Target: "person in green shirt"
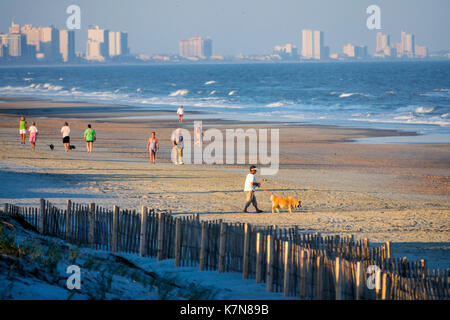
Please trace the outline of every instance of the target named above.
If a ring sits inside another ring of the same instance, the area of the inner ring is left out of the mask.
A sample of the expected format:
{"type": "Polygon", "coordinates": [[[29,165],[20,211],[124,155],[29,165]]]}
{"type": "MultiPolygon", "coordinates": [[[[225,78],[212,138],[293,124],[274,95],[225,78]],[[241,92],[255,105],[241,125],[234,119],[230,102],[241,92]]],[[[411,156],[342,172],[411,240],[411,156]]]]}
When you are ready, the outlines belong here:
{"type": "Polygon", "coordinates": [[[88,128],[85,130],[84,135],[84,139],[86,143],[87,151],[88,153],[92,153],[93,149],[93,144],[96,139],[96,135],[95,131],[91,128],[91,124],[88,124],[88,128]]]}
{"type": "Polygon", "coordinates": [[[25,144],[25,141],[27,129],[27,123],[24,116],[22,116],[19,125],[19,131],[21,140],[21,144],[25,144]]]}

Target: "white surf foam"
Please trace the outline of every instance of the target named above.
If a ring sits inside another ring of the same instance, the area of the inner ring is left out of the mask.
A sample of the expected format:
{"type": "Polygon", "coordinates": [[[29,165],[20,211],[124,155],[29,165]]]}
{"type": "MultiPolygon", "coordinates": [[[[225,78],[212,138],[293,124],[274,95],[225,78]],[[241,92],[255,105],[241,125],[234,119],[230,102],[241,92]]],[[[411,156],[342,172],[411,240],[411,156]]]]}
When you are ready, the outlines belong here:
{"type": "Polygon", "coordinates": [[[339,95],[339,98],[351,97],[352,96],[356,94],[357,93],[343,93],[339,95]]]}
{"type": "Polygon", "coordinates": [[[173,97],[176,96],[186,96],[189,92],[189,90],[185,89],[181,89],[177,90],[169,94],[169,96],[173,97]]]}
{"type": "Polygon", "coordinates": [[[275,107],[273,108],[285,106],[287,105],[291,105],[295,103],[294,102],[286,100],[279,100],[281,101],[277,101],[272,103],[266,104],[266,107],[275,107]]]}
{"type": "Polygon", "coordinates": [[[415,109],[416,114],[417,113],[421,113],[421,114],[425,113],[429,113],[434,111],[435,109],[435,107],[431,106],[426,107],[424,106],[420,106],[415,109]]]}
{"type": "Polygon", "coordinates": [[[266,105],[266,107],[280,107],[284,106],[284,103],[280,101],[278,102],[271,103],[266,105]]]}

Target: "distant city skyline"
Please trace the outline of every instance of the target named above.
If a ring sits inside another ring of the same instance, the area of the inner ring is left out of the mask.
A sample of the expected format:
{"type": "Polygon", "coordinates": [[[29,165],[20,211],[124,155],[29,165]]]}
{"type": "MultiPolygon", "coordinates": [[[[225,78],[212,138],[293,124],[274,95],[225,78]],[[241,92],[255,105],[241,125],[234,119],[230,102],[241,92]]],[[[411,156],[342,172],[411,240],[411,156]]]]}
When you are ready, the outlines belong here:
{"type": "Polygon", "coordinates": [[[300,53],[296,46],[289,42],[284,45],[276,45],[271,53],[260,55],[244,55],[240,54],[226,57],[220,54],[213,55],[213,42],[211,38],[195,35],[188,39],[179,40],[179,54],[160,55],[156,54],[132,54],[128,46],[128,32],[104,29],[97,25],[89,27],[86,52],[75,52],[75,34],[73,30],[59,29],[54,26],[42,27],[35,27],[30,24],[21,26],[13,20],[7,33],[0,33],[0,63],[58,63],[113,62],[160,61],[169,61],[180,62],[184,60],[195,61],[213,60],[220,61],[245,60],[264,61],[278,61],[282,60],[297,61],[355,60],[378,59],[405,59],[450,58],[450,52],[446,51],[439,54],[429,54],[427,46],[417,45],[414,34],[401,31],[401,40],[391,44],[390,35],[377,32],[376,37],[376,50],[374,54],[369,54],[368,46],[355,44],[349,42],[343,46],[342,53],[330,53],[330,47],[325,45],[325,31],[306,29],[301,30],[301,41],[302,45],[300,53]]]}
{"type": "Polygon", "coordinates": [[[3,0],[0,5],[0,32],[7,32],[12,18],[20,25],[46,26],[53,25],[64,30],[67,17],[66,8],[73,3],[81,7],[81,30],[75,30],[76,52],[86,52],[87,30],[90,25],[100,25],[102,28],[128,32],[128,42],[132,53],[158,53],[175,54],[179,52],[179,41],[199,34],[214,40],[214,54],[233,55],[240,54],[264,54],[271,51],[276,44],[290,43],[301,49],[301,29],[319,30],[324,32],[326,45],[330,47],[330,53],[340,53],[344,45],[349,43],[367,46],[370,54],[375,53],[377,32],[390,35],[390,43],[402,41],[400,31],[415,35],[421,44],[427,46],[430,52],[450,49],[450,38],[447,33],[450,28],[450,23],[447,15],[450,10],[450,0],[436,0],[429,2],[414,0],[386,1],[347,0],[344,7],[341,1],[329,0],[306,1],[294,0],[282,0],[275,2],[264,2],[253,0],[242,1],[232,0],[228,1],[200,0],[184,1],[176,0],[154,1],[134,0],[125,2],[120,0],[72,1],[62,0],[57,2],[50,0],[27,1],[21,0],[3,0]],[[377,4],[381,9],[381,30],[369,30],[366,26],[367,17],[366,8],[372,4],[377,4]]]}

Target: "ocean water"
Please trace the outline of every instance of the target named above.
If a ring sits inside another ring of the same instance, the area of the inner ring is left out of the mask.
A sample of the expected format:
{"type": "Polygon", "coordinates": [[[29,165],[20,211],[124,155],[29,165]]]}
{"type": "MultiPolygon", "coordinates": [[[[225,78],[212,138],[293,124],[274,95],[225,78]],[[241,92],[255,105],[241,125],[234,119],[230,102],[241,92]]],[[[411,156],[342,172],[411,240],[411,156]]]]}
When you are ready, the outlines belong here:
{"type": "Polygon", "coordinates": [[[432,137],[437,136],[440,143],[450,143],[450,83],[450,61],[431,61],[427,62],[295,63],[263,64],[225,64],[118,66],[86,66],[0,67],[0,96],[36,97],[63,100],[125,104],[148,109],[166,109],[175,111],[179,105],[183,105],[186,111],[202,111],[217,117],[228,119],[315,123],[406,130],[426,135],[434,142],[432,137]]]}

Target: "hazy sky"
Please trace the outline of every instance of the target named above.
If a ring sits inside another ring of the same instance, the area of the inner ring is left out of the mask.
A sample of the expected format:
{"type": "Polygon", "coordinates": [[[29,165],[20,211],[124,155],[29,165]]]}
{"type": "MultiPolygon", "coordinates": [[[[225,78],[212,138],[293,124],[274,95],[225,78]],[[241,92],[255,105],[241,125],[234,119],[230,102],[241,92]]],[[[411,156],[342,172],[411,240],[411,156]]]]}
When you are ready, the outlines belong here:
{"type": "Polygon", "coordinates": [[[65,28],[67,18],[66,9],[71,4],[79,5],[81,9],[81,30],[76,31],[76,51],[85,51],[88,26],[96,24],[105,29],[127,31],[129,35],[129,45],[132,53],[178,53],[178,43],[180,39],[188,38],[196,34],[213,38],[213,54],[265,54],[270,52],[275,45],[291,42],[300,48],[301,29],[305,28],[325,31],[325,44],[330,46],[331,53],[342,52],[342,46],[349,42],[359,45],[368,45],[370,53],[374,51],[376,30],[368,30],[366,26],[367,15],[366,8],[370,5],[378,5],[381,9],[381,31],[391,35],[391,42],[399,41],[401,30],[415,34],[416,44],[427,45],[431,51],[450,49],[450,37],[448,33],[450,29],[450,0],[126,0],[0,0],[0,32],[7,32],[12,18],[21,25],[30,23],[36,26],[47,26],[52,24],[60,28],[65,28]]]}

